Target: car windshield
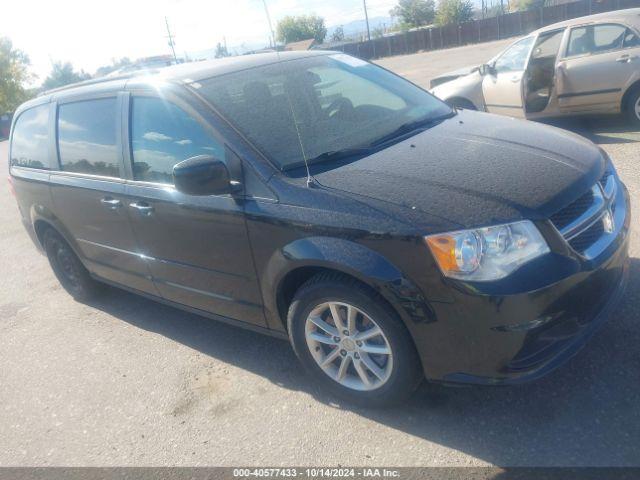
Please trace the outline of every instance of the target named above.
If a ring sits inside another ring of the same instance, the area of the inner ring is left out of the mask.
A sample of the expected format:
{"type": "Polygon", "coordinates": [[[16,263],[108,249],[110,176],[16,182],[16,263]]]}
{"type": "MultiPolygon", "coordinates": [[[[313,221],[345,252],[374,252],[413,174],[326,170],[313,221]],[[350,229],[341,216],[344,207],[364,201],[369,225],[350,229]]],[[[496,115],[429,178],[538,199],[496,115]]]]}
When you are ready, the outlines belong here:
{"type": "Polygon", "coordinates": [[[453,113],[450,107],[430,94],[401,78],[379,67],[343,54],[313,56],[286,61],[215,77],[193,85],[209,101],[266,156],[283,171],[303,165],[305,159],[311,162],[328,161],[340,154],[351,152],[362,155],[369,148],[383,147],[397,138],[401,138],[453,113]]]}

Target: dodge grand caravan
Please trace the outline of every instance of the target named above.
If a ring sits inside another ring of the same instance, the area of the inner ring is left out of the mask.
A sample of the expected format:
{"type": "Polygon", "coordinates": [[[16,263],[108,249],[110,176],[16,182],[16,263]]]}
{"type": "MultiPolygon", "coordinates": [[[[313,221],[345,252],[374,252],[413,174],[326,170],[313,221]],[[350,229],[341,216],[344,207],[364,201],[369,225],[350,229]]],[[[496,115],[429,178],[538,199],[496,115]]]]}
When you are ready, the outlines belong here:
{"type": "Polygon", "coordinates": [[[626,283],[630,198],[609,157],[589,141],[558,129],[474,111],[456,111],[420,88],[379,67],[335,52],[291,52],[258,55],[170,67],[151,75],[95,81],[49,92],[21,106],[15,115],[10,144],[10,178],[25,227],[38,247],[45,251],[55,275],[70,294],[82,301],[98,293],[103,283],[114,285],[192,312],[290,340],[299,359],[319,384],[351,401],[377,406],[404,398],[424,379],[448,383],[513,384],[541,377],[576,352],[606,318],[626,283]]]}

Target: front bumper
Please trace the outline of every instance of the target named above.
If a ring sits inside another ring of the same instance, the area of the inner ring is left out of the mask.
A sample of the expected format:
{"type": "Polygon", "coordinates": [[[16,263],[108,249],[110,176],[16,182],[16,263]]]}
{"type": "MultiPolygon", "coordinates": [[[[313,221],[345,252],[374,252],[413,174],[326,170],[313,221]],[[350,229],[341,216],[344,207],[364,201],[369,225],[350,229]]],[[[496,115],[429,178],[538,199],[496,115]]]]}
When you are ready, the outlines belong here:
{"type": "Polygon", "coordinates": [[[574,355],[606,320],[624,292],[628,271],[628,249],[630,216],[628,192],[620,182],[622,199],[625,206],[624,219],[612,244],[596,258],[588,260],[555,253],[545,260],[523,267],[517,277],[501,287],[482,291],[462,285],[452,285],[453,301],[433,305],[437,321],[431,324],[424,337],[426,343],[420,350],[427,379],[452,383],[495,384],[516,384],[540,378],[574,355]],[[544,287],[529,288],[532,283],[545,279],[551,279],[544,287]]]}

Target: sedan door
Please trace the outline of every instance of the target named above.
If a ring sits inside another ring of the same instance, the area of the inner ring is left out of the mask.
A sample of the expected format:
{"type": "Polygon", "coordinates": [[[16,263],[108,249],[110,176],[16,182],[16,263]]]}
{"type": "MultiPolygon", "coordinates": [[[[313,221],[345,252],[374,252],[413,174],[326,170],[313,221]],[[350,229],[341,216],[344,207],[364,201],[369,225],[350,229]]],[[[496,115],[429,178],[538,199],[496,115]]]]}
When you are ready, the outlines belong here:
{"type": "Polygon", "coordinates": [[[524,75],[535,37],[531,36],[516,42],[501,54],[490,67],[489,71],[483,76],[482,89],[486,108],[488,112],[523,118],[524,114],[523,89],[524,75]]]}
{"type": "Polygon", "coordinates": [[[162,296],[168,300],[229,318],[265,326],[261,297],[245,222],[243,201],[231,195],[198,196],[185,194],[174,189],[172,171],[174,165],[193,156],[206,155],[226,161],[227,155],[225,146],[208,124],[192,107],[176,98],[172,101],[140,92],[131,96],[129,119],[131,181],[127,184],[127,206],[140,247],[148,261],[155,285],[162,296]]]}
{"type": "Polygon", "coordinates": [[[622,95],[630,79],[640,69],[640,43],[637,33],[624,25],[609,23],[575,27],[571,29],[564,59],[559,62],[557,75],[559,108],[565,112],[580,112],[617,111],[620,106],[622,95]]]}

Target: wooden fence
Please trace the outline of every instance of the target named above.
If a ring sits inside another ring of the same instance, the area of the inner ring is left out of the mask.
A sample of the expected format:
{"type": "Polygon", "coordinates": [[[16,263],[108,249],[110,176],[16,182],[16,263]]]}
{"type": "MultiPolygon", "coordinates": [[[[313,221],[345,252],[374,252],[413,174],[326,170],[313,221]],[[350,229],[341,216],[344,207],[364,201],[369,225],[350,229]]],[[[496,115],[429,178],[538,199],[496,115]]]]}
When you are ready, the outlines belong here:
{"type": "Polygon", "coordinates": [[[453,47],[502,39],[526,34],[545,26],[566,20],[592,14],[629,8],[640,7],[640,0],[580,0],[574,2],[518,12],[473,21],[457,25],[453,24],[400,33],[366,41],[345,44],[327,48],[350,54],[367,60],[384,57],[453,47]]]}

